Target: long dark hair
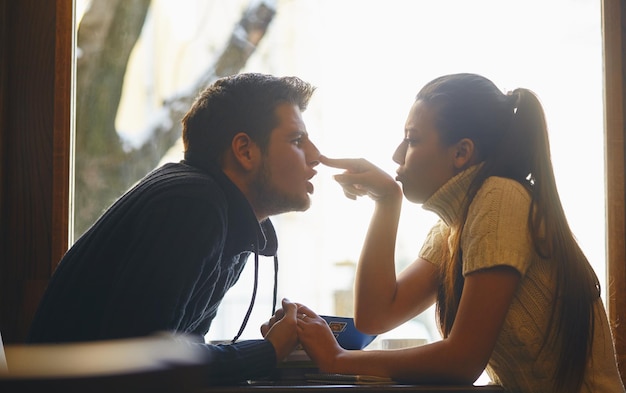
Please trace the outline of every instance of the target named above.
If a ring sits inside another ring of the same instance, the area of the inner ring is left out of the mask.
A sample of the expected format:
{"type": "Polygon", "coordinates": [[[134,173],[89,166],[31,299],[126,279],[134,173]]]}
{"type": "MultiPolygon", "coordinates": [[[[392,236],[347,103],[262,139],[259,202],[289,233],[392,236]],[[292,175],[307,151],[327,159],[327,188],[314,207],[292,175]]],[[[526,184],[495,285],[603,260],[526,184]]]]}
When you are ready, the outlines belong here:
{"type": "Polygon", "coordinates": [[[423,87],[415,98],[431,105],[437,114],[436,121],[442,143],[450,145],[465,137],[474,141],[481,164],[466,196],[459,226],[453,233],[453,246],[449,260],[441,265],[441,282],[437,302],[437,316],[445,338],[449,335],[457,312],[463,288],[461,237],[469,206],[487,177],[496,176],[512,179],[525,186],[531,194],[531,205],[528,221],[534,246],[538,255],[554,262],[552,269],[555,285],[555,295],[552,302],[552,312],[542,349],[560,348],[559,359],[554,378],[555,392],[579,392],[583,382],[585,369],[591,353],[594,328],[594,304],[601,294],[598,279],[575,239],[569,226],[558,194],[552,166],[546,121],[542,106],[534,93],[526,89],[517,89],[507,94],[502,93],[490,80],[476,74],[455,74],[437,78],[423,87]]]}

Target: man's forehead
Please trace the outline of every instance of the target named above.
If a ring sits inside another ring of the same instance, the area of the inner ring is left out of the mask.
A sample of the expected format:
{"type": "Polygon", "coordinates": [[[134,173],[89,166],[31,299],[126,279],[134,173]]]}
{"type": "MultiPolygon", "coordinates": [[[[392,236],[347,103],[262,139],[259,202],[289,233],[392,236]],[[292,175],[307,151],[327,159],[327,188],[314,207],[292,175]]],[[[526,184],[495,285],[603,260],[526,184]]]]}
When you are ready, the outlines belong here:
{"type": "Polygon", "coordinates": [[[306,133],[306,127],[304,122],[302,116],[300,109],[295,105],[287,104],[288,105],[282,104],[276,108],[276,113],[279,120],[279,127],[289,127],[295,130],[300,130],[306,133]]]}
{"type": "Polygon", "coordinates": [[[302,117],[300,108],[295,104],[289,103],[280,103],[282,104],[278,104],[275,108],[275,112],[278,116],[291,117],[296,117],[300,118],[302,117]]]}

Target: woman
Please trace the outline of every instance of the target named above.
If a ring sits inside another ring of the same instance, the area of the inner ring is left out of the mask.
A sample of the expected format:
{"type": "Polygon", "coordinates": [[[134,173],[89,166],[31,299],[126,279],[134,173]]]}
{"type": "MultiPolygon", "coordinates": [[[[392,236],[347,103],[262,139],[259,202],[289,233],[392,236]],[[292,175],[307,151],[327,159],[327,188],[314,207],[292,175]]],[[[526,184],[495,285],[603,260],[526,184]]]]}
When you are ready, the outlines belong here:
{"type": "Polygon", "coordinates": [[[395,246],[402,195],[397,181],[364,159],[321,159],[325,165],[346,170],[335,177],[350,199],[368,194],[376,204],[358,266],[355,287],[355,321],[359,330],[376,335],[398,326],[436,303],[442,340],[421,347],[384,351],[347,351],[339,347],[324,321],[304,305],[299,308],[298,336],[306,351],[323,372],[387,376],[399,381],[422,383],[473,383],[485,368],[492,380],[512,392],[625,392],[617,367],[613,340],[601,299],[599,281],[570,231],[557,191],[551,162],[546,122],[541,104],[532,92],[522,88],[504,95],[490,80],[475,74],[455,74],[437,78],[421,89],[409,113],[403,139],[392,158],[398,163],[397,178],[406,199],[438,214],[440,221],[432,228],[416,260],[396,277],[394,260],[395,246]]]}

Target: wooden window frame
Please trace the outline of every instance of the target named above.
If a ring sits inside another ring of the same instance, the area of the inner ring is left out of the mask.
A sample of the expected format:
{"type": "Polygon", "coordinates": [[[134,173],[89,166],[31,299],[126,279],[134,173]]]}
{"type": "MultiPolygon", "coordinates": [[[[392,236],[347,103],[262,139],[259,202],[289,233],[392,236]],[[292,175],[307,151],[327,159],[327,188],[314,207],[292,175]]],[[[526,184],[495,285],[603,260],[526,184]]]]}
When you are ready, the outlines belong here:
{"type": "Polygon", "coordinates": [[[618,361],[623,380],[626,380],[626,325],[622,322],[626,317],[626,236],[625,149],[626,125],[625,121],[626,107],[625,85],[626,63],[626,0],[602,0],[602,20],[604,75],[605,145],[606,221],[607,245],[606,243],[608,287],[607,306],[609,317],[615,338],[618,361]]]}
{"type": "Polygon", "coordinates": [[[73,0],[42,1],[38,0],[0,0],[0,116],[0,331],[5,344],[23,341],[40,298],[54,268],[68,247],[70,216],[70,173],[72,114],[73,54],[74,39],[73,0]]]}
{"type": "MultiPolygon", "coordinates": [[[[70,197],[73,112],[72,98],[74,29],[73,0],[42,1],[38,0],[0,0],[0,126],[0,332],[5,343],[23,342],[35,308],[56,264],[67,249],[71,222],[70,197]]],[[[625,119],[626,31],[626,0],[602,0],[602,17],[604,56],[606,205],[608,295],[607,307],[615,338],[621,374],[626,375],[626,327],[622,322],[626,317],[626,202],[625,119]]]]}

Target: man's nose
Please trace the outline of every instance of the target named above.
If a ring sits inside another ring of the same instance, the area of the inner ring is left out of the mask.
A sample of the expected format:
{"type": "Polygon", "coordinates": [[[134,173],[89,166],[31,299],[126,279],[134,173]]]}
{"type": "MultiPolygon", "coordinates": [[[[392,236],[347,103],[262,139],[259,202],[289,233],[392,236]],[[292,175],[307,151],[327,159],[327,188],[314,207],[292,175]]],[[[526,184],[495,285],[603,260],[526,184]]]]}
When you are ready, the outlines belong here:
{"type": "Polygon", "coordinates": [[[309,150],[307,153],[307,162],[309,166],[314,167],[320,164],[320,158],[321,154],[317,147],[311,141],[309,150]]]}

